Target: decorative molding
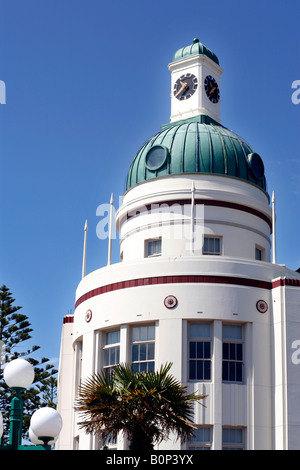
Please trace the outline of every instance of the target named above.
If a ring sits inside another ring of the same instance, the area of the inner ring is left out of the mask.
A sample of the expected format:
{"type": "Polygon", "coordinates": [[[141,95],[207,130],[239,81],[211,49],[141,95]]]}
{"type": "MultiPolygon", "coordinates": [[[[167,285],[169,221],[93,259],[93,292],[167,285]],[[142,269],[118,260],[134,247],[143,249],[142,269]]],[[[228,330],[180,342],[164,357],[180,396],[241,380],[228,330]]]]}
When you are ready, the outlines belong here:
{"type": "Polygon", "coordinates": [[[164,300],[164,304],[166,308],[171,309],[175,308],[177,306],[178,302],[177,298],[173,295],[168,295],[164,300]]]}
{"type": "Polygon", "coordinates": [[[268,306],[267,302],[263,300],[259,300],[258,302],[257,300],[256,306],[257,310],[261,313],[266,313],[268,310],[268,306]]]}
{"type": "Polygon", "coordinates": [[[257,288],[261,289],[270,290],[279,286],[293,286],[300,287],[300,279],[281,279],[274,281],[265,281],[257,279],[230,276],[190,275],[175,275],[173,276],[161,276],[127,280],[123,281],[117,282],[96,288],[90,291],[78,298],[75,304],[75,308],[85,301],[94,297],[100,295],[114,291],[135,287],[142,287],[151,285],[172,284],[188,284],[192,283],[199,284],[223,284],[240,286],[257,288]]]}

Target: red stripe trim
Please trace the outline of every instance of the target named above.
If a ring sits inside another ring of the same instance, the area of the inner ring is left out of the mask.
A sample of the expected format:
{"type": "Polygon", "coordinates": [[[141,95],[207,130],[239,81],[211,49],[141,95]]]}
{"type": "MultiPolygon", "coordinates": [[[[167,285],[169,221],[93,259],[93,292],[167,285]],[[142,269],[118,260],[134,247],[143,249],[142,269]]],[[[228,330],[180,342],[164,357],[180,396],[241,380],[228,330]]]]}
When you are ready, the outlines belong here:
{"type": "Polygon", "coordinates": [[[169,276],[149,277],[145,278],[128,280],[115,283],[96,288],[81,296],[75,303],[75,308],[85,301],[96,296],[106,293],[127,288],[160,284],[189,283],[201,283],[224,284],[252,287],[270,290],[274,287],[272,282],[245,278],[225,276],[188,275],[177,275],[175,276],[169,276]]]}
{"type": "Polygon", "coordinates": [[[273,280],[272,286],[273,288],[280,287],[286,287],[284,286],[293,287],[300,287],[300,279],[281,278],[274,281],[273,280]]]}
{"type": "Polygon", "coordinates": [[[64,316],[63,320],[63,324],[68,323],[73,323],[74,321],[74,316],[72,315],[67,315],[65,316],[64,316]]]}

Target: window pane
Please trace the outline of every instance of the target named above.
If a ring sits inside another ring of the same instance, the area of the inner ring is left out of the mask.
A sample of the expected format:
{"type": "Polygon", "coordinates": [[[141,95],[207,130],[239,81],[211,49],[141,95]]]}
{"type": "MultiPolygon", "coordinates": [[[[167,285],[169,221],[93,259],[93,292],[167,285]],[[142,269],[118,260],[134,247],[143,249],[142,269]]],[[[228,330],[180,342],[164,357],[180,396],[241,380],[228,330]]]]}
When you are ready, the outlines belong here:
{"type": "Polygon", "coordinates": [[[223,361],[222,368],[222,380],[224,381],[228,381],[229,379],[229,363],[227,361],[223,361]]]}
{"type": "Polygon", "coordinates": [[[189,357],[192,358],[196,358],[196,342],[190,342],[190,350],[189,357]]]}
{"type": "Polygon", "coordinates": [[[236,358],[236,344],[234,343],[229,343],[229,359],[231,360],[235,360],[236,358]]]}
{"type": "Polygon", "coordinates": [[[149,325],[147,326],[137,327],[133,327],[132,330],[132,340],[135,341],[139,341],[154,340],[155,338],[155,326],[153,325],[149,325]]]}
{"type": "Polygon", "coordinates": [[[155,363],[153,362],[149,362],[147,363],[148,365],[148,371],[154,371],[155,365],[155,363]]]}
{"type": "Polygon", "coordinates": [[[115,343],[119,343],[120,341],[120,331],[118,330],[114,331],[108,332],[106,334],[106,345],[114,344],[115,343]]]}
{"type": "Polygon", "coordinates": [[[197,324],[192,323],[191,325],[190,323],[190,337],[193,338],[197,337],[198,338],[210,338],[210,324],[197,324]]]}
{"type": "Polygon", "coordinates": [[[223,359],[229,359],[229,343],[223,343],[223,359]]]}
{"type": "Polygon", "coordinates": [[[204,376],[203,378],[203,361],[197,361],[197,376],[196,378],[200,380],[203,380],[204,376]]]}
{"type": "Polygon", "coordinates": [[[109,352],[109,348],[108,350],[105,350],[105,357],[104,362],[105,366],[106,366],[110,365],[110,361],[109,356],[110,356],[109,352]]]}
{"type": "Polygon", "coordinates": [[[132,348],[132,362],[138,361],[139,360],[138,353],[139,348],[138,346],[140,345],[133,345],[132,348]]]}
{"type": "Polygon", "coordinates": [[[116,363],[115,352],[115,348],[111,348],[110,351],[111,355],[110,353],[110,364],[114,364],[116,363]]]}
{"type": "Polygon", "coordinates": [[[191,361],[193,360],[189,361],[189,376],[190,380],[195,380],[196,378],[196,361],[191,361]]]}
{"type": "Polygon", "coordinates": [[[147,339],[150,340],[154,340],[155,338],[155,325],[149,325],[151,326],[147,326],[147,339]]]}
{"type": "Polygon", "coordinates": [[[140,353],[139,361],[140,359],[140,361],[144,361],[148,358],[147,357],[146,353],[147,345],[142,343],[142,344],[139,345],[140,353]]]}
{"type": "Polygon", "coordinates": [[[211,362],[209,361],[204,361],[204,379],[206,380],[210,380],[211,376],[211,362]]]}
{"type": "Polygon", "coordinates": [[[147,369],[147,362],[142,362],[139,364],[139,368],[140,372],[146,371],[147,369]]]}
{"type": "Polygon", "coordinates": [[[146,326],[142,326],[144,327],[140,327],[140,340],[147,340],[148,338],[148,327],[146,326]]]}
{"type": "Polygon", "coordinates": [[[203,342],[197,342],[197,358],[203,358],[203,342]]]}
{"type": "Polygon", "coordinates": [[[203,343],[204,347],[203,356],[204,358],[209,359],[211,358],[210,349],[210,342],[207,342],[207,341],[203,343]]]}
{"type": "Polygon", "coordinates": [[[223,325],[223,338],[230,339],[242,339],[242,326],[240,325],[223,325]]]}
{"type": "Polygon", "coordinates": [[[148,346],[148,355],[147,359],[149,360],[153,360],[154,358],[154,345],[155,347],[154,343],[149,343],[148,346]]]}
{"type": "Polygon", "coordinates": [[[236,381],[237,381],[241,382],[242,380],[242,364],[241,362],[237,362],[236,365],[236,381]]]}
{"type": "Polygon", "coordinates": [[[235,362],[229,362],[229,381],[234,381],[235,379],[235,362]]]}
{"type": "Polygon", "coordinates": [[[150,256],[157,254],[161,254],[161,239],[156,239],[158,240],[150,240],[146,241],[147,247],[147,255],[150,256]]]}
{"type": "Polygon", "coordinates": [[[242,444],[243,442],[243,434],[242,429],[232,428],[224,428],[223,431],[223,443],[228,444],[242,444]]]}
{"type": "Polygon", "coordinates": [[[237,343],[239,344],[236,344],[236,356],[237,360],[238,360],[242,361],[243,359],[243,348],[241,343],[237,343]]]}
{"type": "Polygon", "coordinates": [[[132,339],[133,341],[137,341],[140,340],[140,327],[133,327],[132,330],[132,339]]]}
{"type": "Polygon", "coordinates": [[[208,236],[206,237],[204,237],[203,252],[203,254],[220,254],[221,250],[221,241],[220,237],[208,236]]]}

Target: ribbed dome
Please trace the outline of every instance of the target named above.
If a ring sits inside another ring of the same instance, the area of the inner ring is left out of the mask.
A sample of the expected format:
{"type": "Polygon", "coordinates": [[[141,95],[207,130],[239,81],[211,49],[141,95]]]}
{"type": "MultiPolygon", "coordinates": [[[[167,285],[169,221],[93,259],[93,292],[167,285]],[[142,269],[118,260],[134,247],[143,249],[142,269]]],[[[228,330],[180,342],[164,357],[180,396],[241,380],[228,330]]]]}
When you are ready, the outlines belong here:
{"type": "Polygon", "coordinates": [[[235,134],[207,116],[199,116],[163,126],[160,131],[152,137],[141,147],[131,165],[127,177],[126,186],[127,190],[139,183],[147,181],[158,177],[185,174],[212,174],[230,177],[236,177],[251,183],[266,191],[266,182],[263,163],[261,159],[245,141],[235,134]]]}
{"type": "Polygon", "coordinates": [[[186,58],[193,55],[197,55],[200,54],[205,55],[219,65],[219,61],[216,55],[209,49],[204,45],[200,43],[198,39],[194,39],[193,44],[179,49],[174,55],[172,60],[173,62],[179,60],[186,58]]]}

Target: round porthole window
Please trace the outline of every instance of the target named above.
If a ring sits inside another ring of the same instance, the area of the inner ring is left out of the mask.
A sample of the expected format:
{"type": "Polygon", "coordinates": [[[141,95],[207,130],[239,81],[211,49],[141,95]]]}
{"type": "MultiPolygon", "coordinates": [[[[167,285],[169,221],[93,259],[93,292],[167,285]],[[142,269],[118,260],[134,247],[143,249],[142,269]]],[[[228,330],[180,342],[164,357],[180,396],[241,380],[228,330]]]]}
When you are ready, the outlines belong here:
{"type": "Polygon", "coordinates": [[[157,170],[163,166],[167,159],[168,155],[168,150],[165,146],[159,145],[155,145],[147,152],[146,159],[145,164],[146,162],[146,166],[149,170],[153,171],[157,170]]]}
{"type": "Polygon", "coordinates": [[[260,156],[256,153],[251,153],[248,155],[250,168],[252,173],[255,178],[259,180],[263,178],[264,174],[264,165],[262,160],[260,156]]]}

